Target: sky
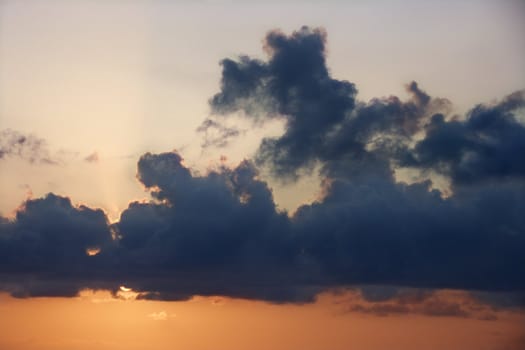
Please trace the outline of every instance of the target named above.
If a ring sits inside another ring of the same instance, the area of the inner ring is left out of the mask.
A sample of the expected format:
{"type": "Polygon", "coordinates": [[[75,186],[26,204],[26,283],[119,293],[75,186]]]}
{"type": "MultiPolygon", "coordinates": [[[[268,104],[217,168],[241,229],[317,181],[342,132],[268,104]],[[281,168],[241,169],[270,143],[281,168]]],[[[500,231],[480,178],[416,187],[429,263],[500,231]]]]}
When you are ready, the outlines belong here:
{"type": "Polygon", "coordinates": [[[524,347],[525,249],[525,116],[525,4],[519,0],[480,1],[259,1],[1,0],[0,9],[0,301],[1,348],[12,349],[215,349],[219,348],[332,349],[520,349],[524,347]]]}

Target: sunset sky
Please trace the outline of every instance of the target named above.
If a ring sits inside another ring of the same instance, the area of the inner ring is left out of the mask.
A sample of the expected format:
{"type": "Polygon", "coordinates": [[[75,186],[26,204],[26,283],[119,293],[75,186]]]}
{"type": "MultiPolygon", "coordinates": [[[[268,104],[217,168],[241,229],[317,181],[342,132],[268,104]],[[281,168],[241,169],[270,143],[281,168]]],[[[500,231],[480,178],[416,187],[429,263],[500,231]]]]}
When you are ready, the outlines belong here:
{"type": "Polygon", "coordinates": [[[0,0],[0,350],[169,349],[296,349],[307,350],[456,349],[517,350],[525,348],[525,40],[525,3],[519,0],[415,1],[282,1],[0,0]]]}

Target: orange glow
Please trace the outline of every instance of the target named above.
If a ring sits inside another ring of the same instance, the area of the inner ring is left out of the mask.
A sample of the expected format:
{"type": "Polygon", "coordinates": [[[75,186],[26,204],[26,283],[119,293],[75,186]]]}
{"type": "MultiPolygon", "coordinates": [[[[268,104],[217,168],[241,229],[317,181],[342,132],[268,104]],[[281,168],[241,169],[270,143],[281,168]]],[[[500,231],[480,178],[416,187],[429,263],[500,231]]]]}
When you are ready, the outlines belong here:
{"type": "Polygon", "coordinates": [[[343,299],[348,301],[349,295],[321,295],[317,303],[304,305],[275,305],[259,302],[213,297],[199,297],[183,302],[167,302],[136,300],[131,302],[112,297],[110,293],[85,291],[77,298],[54,298],[14,299],[5,295],[0,295],[0,349],[19,350],[125,350],[150,350],[192,349],[209,350],[225,349],[236,350],[246,349],[261,350],[273,349],[280,350],[346,350],[350,349],[365,350],[383,349],[396,350],[433,350],[500,349],[519,350],[523,344],[525,314],[497,312],[497,320],[490,321],[463,317],[434,317],[410,314],[394,314],[387,316],[379,316],[369,313],[352,312],[345,309],[341,303],[343,299]]]}
{"type": "Polygon", "coordinates": [[[89,256],[94,256],[100,253],[101,249],[98,247],[93,247],[91,248],[87,248],[86,250],[86,254],[89,256]]]}

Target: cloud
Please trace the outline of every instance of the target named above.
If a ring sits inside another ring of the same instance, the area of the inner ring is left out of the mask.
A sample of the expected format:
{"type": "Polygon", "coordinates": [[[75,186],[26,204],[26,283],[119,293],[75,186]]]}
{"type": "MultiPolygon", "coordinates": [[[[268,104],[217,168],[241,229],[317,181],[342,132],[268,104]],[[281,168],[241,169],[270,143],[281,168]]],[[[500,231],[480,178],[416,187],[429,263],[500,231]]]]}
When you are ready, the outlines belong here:
{"type": "Polygon", "coordinates": [[[229,144],[230,140],[240,135],[241,132],[236,128],[226,126],[222,124],[215,120],[207,119],[197,128],[197,132],[204,133],[204,140],[202,144],[202,148],[215,147],[221,148],[226,146],[229,144]]]}
{"type": "Polygon", "coordinates": [[[289,36],[277,31],[272,31],[266,36],[265,47],[269,57],[268,63],[242,56],[238,61],[227,59],[222,61],[221,91],[210,100],[212,110],[219,114],[226,114],[240,110],[256,120],[262,120],[270,118],[283,118],[286,122],[286,133],[280,137],[265,139],[261,145],[259,155],[259,162],[272,162],[275,172],[280,175],[296,176],[296,168],[312,166],[313,156],[322,145],[327,134],[333,131],[333,127],[344,120],[347,113],[353,109],[357,90],[352,83],[331,78],[325,63],[325,53],[326,35],[323,30],[304,27],[289,36]]]}
{"type": "Polygon", "coordinates": [[[57,151],[50,151],[47,140],[36,136],[32,134],[25,134],[15,130],[9,129],[0,130],[0,161],[12,158],[20,159],[33,164],[56,165],[62,165],[67,164],[78,157],[78,153],[72,151],[61,149],[57,151]]]}
{"type": "Polygon", "coordinates": [[[452,104],[447,99],[431,97],[413,81],[406,86],[411,98],[405,102],[394,96],[363,102],[356,100],[357,88],[350,82],[331,78],[325,59],[326,34],[323,30],[304,27],[288,36],[279,32],[271,32],[266,36],[265,48],[269,56],[267,62],[243,56],[236,60],[227,59],[222,61],[223,68],[220,92],[209,101],[212,109],[217,115],[226,117],[235,111],[242,111],[247,118],[258,120],[280,118],[286,121],[286,130],[281,136],[263,139],[256,158],[260,164],[269,165],[276,176],[296,179],[300,169],[311,169],[320,162],[325,174],[332,177],[367,176],[371,173],[385,177],[391,176],[392,167],[411,167],[443,174],[459,185],[490,179],[506,177],[524,177],[525,164],[519,156],[525,152],[525,126],[517,120],[516,114],[525,106],[524,90],[512,93],[497,104],[475,106],[463,119],[448,115],[452,104]],[[420,139],[414,137],[422,133],[424,137],[420,139]]]}
{"type": "Polygon", "coordinates": [[[154,312],[148,315],[148,317],[155,321],[166,321],[170,318],[172,318],[176,317],[176,314],[169,314],[165,311],[163,310],[159,312],[154,312]]]}
{"type": "MultiPolygon", "coordinates": [[[[182,162],[182,158],[176,153],[144,154],[138,162],[138,178],[149,189],[154,200],[148,203],[132,202],[116,224],[110,225],[103,211],[72,205],[69,199],[51,194],[42,199],[28,200],[12,221],[3,219],[0,231],[0,271],[5,277],[2,287],[19,296],[52,295],[73,295],[83,288],[107,288],[117,291],[122,283],[138,293],[138,299],[186,300],[195,295],[220,295],[278,302],[310,302],[321,290],[356,284],[400,285],[427,288],[450,288],[495,291],[524,291],[522,275],[524,238],[519,207],[524,207],[525,191],[499,185],[458,194],[446,199],[440,197],[439,192],[429,190],[428,183],[409,185],[383,182],[332,182],[323,201],[301,207],[293,218],[277,211],[267,184],[258,179],[254,165],[246,161],[232,169],[224,167],[203,176],[195,176],[182,162]],[[91,256],[85,252],[94,247],[100,248],[100,253],[91,256]]],[[[388,298],[388,290],[382,294],[368,299],[388,298]]]]}
{"type": "Polygon", "coordinates": [[[102,210],[92,209],[85,206],[73,206],[68,198],[50,194],[43,198],[27,200],[17,212],[13,220],[2,218],[0,225],[0,273],[2,280],[0,287],[19,297],[32,296],[75,296],[81,288],[97,287],[96,279],[105,275],[104,264],[101,259],[103,254],[90,256],[85,252],[95,247],[103,251],[107,246],[113,243],[107,219],[102,210]]]}
{"type": "MultiPolygon", "coordinates": [[[[244,57],[222,60],[221,90],[209,101],[218,119],[239,111],[257,127],[270,118],[282,118],[287,126],[282,136],[264,139],[254,160],[245,160],[235,167],[222,166],[199,176],[185,165],[179,153],[142,154],[137,165],[137,178],[151,194],[150,202],[131,202],[116,223],[110,225],[103,211],[73,204],[69,198],[52,194],[40,199],[30,199],[17,211],[15,220],[0,219],[0,288],[17,296],[74,295],[83,288],[112,290],[115,295],[123,284],[137,293],[137,299],[188,300],[194,295],[235,297],[276,302],[310,303],[322,291],[349,286],[382,285],[384,290],[364,291],[362,296],[391,312],[404,312],[406,304],[381,304],[399,296],[396,288],[455,289],[523,295],[525,290],[525,220],[525,178],[522,168],[523,126],[516,117],[523,105],[523,93],[516,93],[493,105],[477,105],[465,117],[451,116],[449,100],[431,97],[413,81],[407,87],[410,97],[405,101],[393,96],[359,102],[354,84],[331,77],[325,61],[326,35],[323,30],[304,28],[289,35],[273,31],[266,36],[267,62],[244,57]],[[292,217],[276,208],[270,186],[259,177],[259,167],[269,167],[274,175],[294,179],[314,165],[320,165],[324,196],[317,201],[300,207],[292,217]],[[444,175],[452,181],[453,191],[447,198],[427,180],[409,184],[395,180],[394,171],[405,166],[444,175]],[[100,249],[96,255],[85,254],[91,249],[100,249]]],[[[418,297],[426,301],[417,312],[460,316],[463,304],[432,304],[424,293],[418,297]]],[[[223,141],[229,139],[228,131],[210,119],[203,124],[203,130],[218,128],[223,141]]]]}
{"type": "Polygon", "coordinates": [[[161,311],[159,312],[155,312],[148,315],[150,318],[156,321],[165,321],[168,319],[168,315],[165,311],[161,311]]]}
{"type": "Polygon", "coordinates": [[[97,163],[99,160],[99,156],[98,152],[93,152],[84,158],[84,162],[85,161],[89,163],[97,163]]]}
{"type": "Polygon", "coordinates": [[[17,157],[25,160],[31,163],[54,164],[58,164],[58,161],[52,157],[47,147],[46,141],[33,135],[25,135],[17,131],[9,129],[0,130],[0,160],[10,157],[17,157]]]}
{"type": "Polygon", "coordinates": [[[435,114],[426,128],[425,138],[417,142],[414,148],[408,151],[406,158],[402,160],[402,165],[431,169],[450,177],[454,184],[464,185],[481,181],[525,177],[525,163],[521,156],[525,151],[525,125],[519,122],[516,116],[518,111],[525,107],[525,91],[518,91],[506,97],[501,101],[493,105],[479,105],[470,110],[465,120],[446,120],[443,114],[435,114]]]}
{"type": "Polygon", "coordinates": [[[366,286],[354,291],[348,291],[339,297],[342,300],[336,300],[336,304],[343,308],[345,312],[354,312],[379,316],[385,316],[411,314],[415,314],[434,317],[452,317],[473,318],[488,321],[497,320],[498,316],[491,304],[481,302],[474,297],[473,294],[463,291],[441,290],[425,290],[409,288],[399,288],[387,287],[392,291],[396,292],[385,299],[377,300],[370,300],[365,293],[375,289],[381,294],[386,287],[366,286]]]}
{"type": "Polygon", "coordinates": [[[133,290],[152,290],[157,292],[147,298],[187,299],[192,295],[224,295],[275,300],[293,298],[293,288],[278,285],[275,280],[291,276],[295,257],[289,218],[283,213],[277,212],[269,189],[265,183],[256,179],[257,173],[251,162],[244,162],[234,169],[222,168],[203,177],[194,175],[182,163],[181,157],[175,153],[145,154],[138,162],[138,177],[157,201],[153,203],[133,203],[124,211],[115,227],[121,238],[119,242],[122,257],[129,260],[122,263],[129,268],[130,279],[134,279],[133,270],[152,270],[164,278],[133,281],[133,290]],[[174,277],[171,282],[168,276],[174,277]]]}
{"type": "Polygon", "coordinates": [[[354,176],[371,171],[386,177],[390,176],[388,155],[394,150],[405,147],[411,137],[420,130],[432,112],[449,110],[450,104],[446,99],[432,98],[421,89],[415,81],[406,86],[411,98],[407,101],[401,101],[398,97],[377,98],[365,103],[356,100],[357,89],[353,83],[332,78],[326,65],[326,34],[323,30],[304,27],[288,36],[276,30],[268,33],[265,40],[265,49],[269,56],[266,62],[242,56],[237,60],[226,59],[222,61],[221,91],[210,100],[211,109],[219,117],[225,117],[240,110],[246,117],[258,122],[278,118],[285,120],[286,130],[281,136],[264,139],[259,148],[256,158],[259,164],[269,165],[275,175],[281,178],[297,179],[301,170],[312,170],[316,164],[321,164],[325,173],[332,176],[336,175],[354,176]]]}

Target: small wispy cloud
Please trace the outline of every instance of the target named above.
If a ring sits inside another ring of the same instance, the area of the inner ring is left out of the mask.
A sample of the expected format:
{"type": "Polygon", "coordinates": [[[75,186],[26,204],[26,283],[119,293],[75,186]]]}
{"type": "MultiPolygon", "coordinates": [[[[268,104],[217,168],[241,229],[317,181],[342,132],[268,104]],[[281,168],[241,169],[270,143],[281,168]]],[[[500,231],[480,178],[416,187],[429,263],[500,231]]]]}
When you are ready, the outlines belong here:
{"type": "MultiPolygon", "coordinates": [[[[50,150],[47,140],[32,134],[27,134],[16,130],[8,129],[0,130],[0,161],[12,158],[17,158],[33,164],[56,165],[65,165],[78,157],[78,153],[73,151],[61,149],[57,150],[50,150]]],[[[85,158],[86,161],[98,161],[98,155],[96,152],[85,158]]]]}
{"type": "Polygon", "coordinates": [[[89,163],[98,163],[99,159],[99,155],[98,152],[93,152],[84,158],[84,162],[85,161],[89,163]]]}
{"type": "Polygon", "coordinates": [[[58,162],[51,157],[47,146],[47,142],[43,139],[33,135],[26,135],[11,129],[0,130],[0,159],[4,159],[10,157],[16,157],[24,159],[31,163],[55,164],[58,162]]]}
{"type": "Polygon", "coordinates": [[[210,119],[206,119],[196,130],[198,132],[204,134],[204,140],[201,146],[203,148],[213,147],[222,148],[228,146],[231,140],[239,136],[242,132],[235,127],[231,127],[227,126],[221,122],[214,120],[210,119]]]}
{"type": "Polygon", "coordinates": [[[148,315],[148,318],[150,318],[155,321],[165,321],[169,319],[169,318],[173,318],[176,317],[176,314],[169,314],[165,311],[163,310],[159,312],[154,312],[148,315]]]}

